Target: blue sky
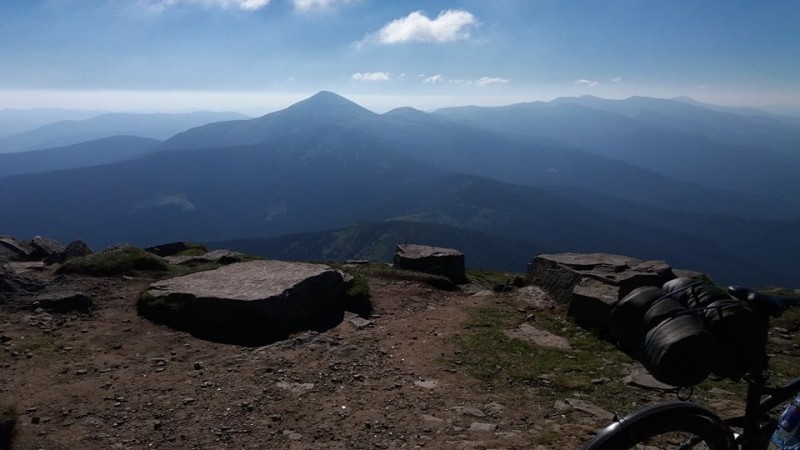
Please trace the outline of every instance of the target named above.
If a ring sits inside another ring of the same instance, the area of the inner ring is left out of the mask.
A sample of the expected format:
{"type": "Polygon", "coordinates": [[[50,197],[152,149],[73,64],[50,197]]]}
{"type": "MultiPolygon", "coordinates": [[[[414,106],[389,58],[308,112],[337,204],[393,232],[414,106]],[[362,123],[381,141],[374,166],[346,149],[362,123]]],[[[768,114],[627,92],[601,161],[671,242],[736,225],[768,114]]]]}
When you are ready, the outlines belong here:
{"type": "Polygon", "coordinates": [[[231,109],[255,114],[280,108],[321,90],[333,90],[379,112],[401,105],[424,109],[463,104],[495,105],[587,94],[615,99],[639,95],[666,97],[685,95],[709,102],[733,105],[800,105],[800,1],[564,0],[472,0],[450,1],[386,0],[0,0],[0,108],[66,107],[129,110],[231,109]]]}

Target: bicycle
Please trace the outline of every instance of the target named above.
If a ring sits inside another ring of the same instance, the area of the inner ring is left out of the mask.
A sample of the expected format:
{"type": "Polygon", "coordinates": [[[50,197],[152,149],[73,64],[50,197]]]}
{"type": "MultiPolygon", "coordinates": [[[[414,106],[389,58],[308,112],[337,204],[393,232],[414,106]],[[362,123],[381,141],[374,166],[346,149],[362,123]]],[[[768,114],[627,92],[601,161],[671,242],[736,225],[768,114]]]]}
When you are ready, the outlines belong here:
{"type": "Polygon", "coordinates": [[[756,323],[757,348],[759,356],[752,361],[744,378],[747,384],[747,391],[744,415],[724,420],[708,408],[689,401],[671,401],[646,407],[622,418],[618,418],[583,446],[581,450],[616,450],[642,448],[647,449],[668,449],[751,450],[764,450],[768,448],[770,438],[777,426],[777,420],[769,414],[775,408],[793,399],[800,390],[800,377],[782,386],[776,387],[768,386],[767,370],[769,357],[766,352],[767,337],[770,317],[779,317],[788,307],[800,305],[800,299],[761,294],[753,290],[731,286],[727,291],[733,296],[746,302],[753,311],[756,323]]]}

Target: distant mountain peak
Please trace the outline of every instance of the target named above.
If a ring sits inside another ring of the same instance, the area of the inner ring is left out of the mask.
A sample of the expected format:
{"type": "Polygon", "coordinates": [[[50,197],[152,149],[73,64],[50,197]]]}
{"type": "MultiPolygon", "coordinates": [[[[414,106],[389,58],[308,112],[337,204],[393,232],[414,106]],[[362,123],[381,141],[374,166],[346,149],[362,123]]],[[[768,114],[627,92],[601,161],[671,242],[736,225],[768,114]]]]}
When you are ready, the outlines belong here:
{"type": "Polygon", "coordinates": [[[383,116],[388,117],[406,119],[430,119],[430,114],[412,107],[399,107],[391,110],[383,114],[383,116]]]}
{"type": "Polygon", "coordinates": [[[412,107],[405,106],[403,107],[398,107],[391,110],[385,113],[385,115],[406,114],[419,114],[417,113],[426,114],[422,111],[412,107]]]}
{"type": "Polygon", "coordinates": [[[368,117],[377,115],[371,111],[344,97],[329,91],[321,91],[316,94],[306,99],[289,106],[285,111],[312,115],[317,116],[337,116],[339,117],[356,116],[368,117]]]}

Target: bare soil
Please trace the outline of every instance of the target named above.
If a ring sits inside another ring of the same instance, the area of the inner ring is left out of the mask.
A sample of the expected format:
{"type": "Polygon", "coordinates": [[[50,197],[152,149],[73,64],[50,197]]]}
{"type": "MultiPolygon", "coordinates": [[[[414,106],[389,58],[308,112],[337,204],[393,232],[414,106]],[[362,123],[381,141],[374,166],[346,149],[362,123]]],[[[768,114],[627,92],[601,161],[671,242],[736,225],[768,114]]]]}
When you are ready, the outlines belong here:
{"type": "MultiPolygon", "coordinates": [[[[0,405],[15,405],[19,414],[17,449],[372,449],[376,448],[575,449],[609,420],[568,404],[538,397],[532,388],[502,389],[472,377],[460,368],[457,337],[469,331],[463,327],[470,307],[506,305],[528,314],[550,303],[541,291],[527,289],[528,300],[518,294],[475,294],[477,289],[439,290],[419,281],[369,277],[374,313],[370,323],[346,320],[325,332],[301,332],[287,339],[262,347],[243,347],[205,341],[139,317],[135,307],[136,298],[154,279],[149,276],[101,278],[79,276],[57,277],[49,269],[30,269],[22,276],[90,294],[95,300],[95,310],[85,315],[48,313],[34,308],[32,298],[20,297],[0,307],[0,405]]],[[[665,395],[641,390],[642,401],[655,401],[665,395]]]]}

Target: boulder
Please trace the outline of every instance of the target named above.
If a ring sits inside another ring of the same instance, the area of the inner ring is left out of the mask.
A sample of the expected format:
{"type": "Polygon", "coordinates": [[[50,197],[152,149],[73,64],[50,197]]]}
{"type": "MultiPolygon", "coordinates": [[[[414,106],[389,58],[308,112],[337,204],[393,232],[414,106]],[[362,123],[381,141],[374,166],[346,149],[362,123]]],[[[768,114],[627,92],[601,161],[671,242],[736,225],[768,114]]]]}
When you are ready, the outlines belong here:
{"type": "Polygon", "coordinates": [[[644,286],[662,286],[665,282],[675,278],[675,274],[666,262],[657,260],[645,261],[625,256],[599,253],[587,254],[564,253],[539,255],[529,264],[526,281],[544,289],[559,303],[566,306],[570,314],[584,325],[603,329],[607,327],[608,315],[615,304],[623,297],[636,288],[644,286]]]}
{"type": "Polygon", "coordinates": [[[25,261],[30,260],[34,250],[30,245],[15,238],[10,236],[0,236],[0,255],[4,256],[11,261],[25,261]]]}
{"type": "Polygon", "coordinates": [[[346,293],[352,281],[350,277],[325,265],[276,261],[251,261],[231,264],[220,268],[156,282],[142,295],[137,305],[139,313],[154,321],[187,331],[199,337],[217,341],[242,344],[260,344],[284,337],[291,332],[320,327],[343,317],[346,293]]]}
{"type": "Polygon", "coordinates": [[[63,263],[71,259],[79,257],[91,255],[93,252],[89,246],[82,240],[75,240],[68,245],[64,250],[64,251],[50,256],[45,259],[45,262],[49,264],[59,263],[63,263]]]}
{"type": "Polygon", "coordinates": [[[9,296],[16,293],[20,291],[19,283],[16,276],[8,269],[4,266],[0,264],[0,296],[9,296]]]}
{"type": "Polygon", "coordinates": [[[62,244],[54,239],[41,236],[35,236],[30,243],[33,250],[32,259],[39,260],[43,260],[54,255],[62,253],[67,248],[62,244]]]}
{"type": "Polygon", "coordinates": [[[19,294],[23,294],[40,291],[44,289],[45,285],[28,279],[18,274],[15,270],[15,266],[23,263],[9,263],[5,265],[0,265],[0,301],[10,299],[19,294]]]}
{"type": "Polygon", "coordinates": [[[463,253],[454,249],[412,244],[401,244],[396,247],[394,255],[394,267],[399,269],[423,272],[443,276],[458,284],[467,282],[465,271],[465,259],[463,253]]]}
{"type": "Polygon", "coordinates": [[[175,242],[160,244],[155,246],[144,248],[145,251],[149,252],[162,257],[178,255],[180,253],[188,249],[189,248],[186,243],[181,241],[182,242],[175,242]]]}
{"type": "Polygon", "coordinates": [[[35,305],[47,311],[60,313],[77,312],[87,313],[91,310],[93,303],[92,298],[85,293],[70,291],[57,291],[53,292],[47,292],[37,295],[35,299],[35,305]]]}
{"type": "Polygon", "coordinates": [[[217,263],[224,265],[242,261],[245,255],[232,251],[223,249],[221,250],[215,250],[199,256],[167,256],[163,258],[171,264],[189,266],[207,263],[217,263]]]}
{"type": "Polygon", "coordinates": [[[574,288],[572,296],[567,306],[567,310],[569,315],[577,319],[583,325],[589,328],[604,330],[608,327],[608,320],[610,313],[613,308],[621,298],[619,286],[607,283],[603,281],[588,277],[582,277],[574,288]]]}

